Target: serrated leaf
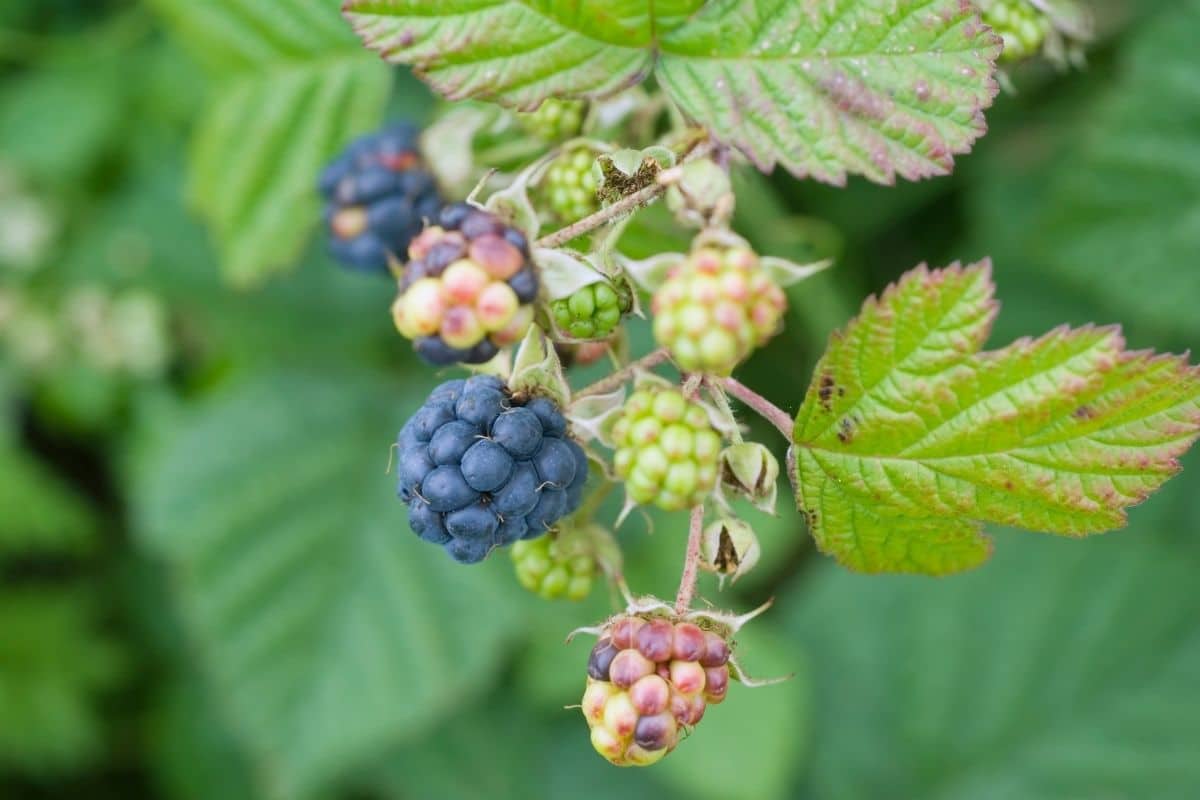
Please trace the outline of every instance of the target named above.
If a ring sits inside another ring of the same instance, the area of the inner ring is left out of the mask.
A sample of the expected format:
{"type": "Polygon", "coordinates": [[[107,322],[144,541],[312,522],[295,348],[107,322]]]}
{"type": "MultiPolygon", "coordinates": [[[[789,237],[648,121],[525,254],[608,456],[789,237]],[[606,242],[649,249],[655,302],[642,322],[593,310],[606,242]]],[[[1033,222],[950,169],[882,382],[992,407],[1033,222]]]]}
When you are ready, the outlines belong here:
{"type": "Polygon", "coordinates": [[[1194,608],[1195,559],[1155,538],[1156,531],[1138,523],[1138,533],[1077,543],[1024,536],[1006,544],[986,570],[935,582],[905,577],[859,576],[827,566],[807,575],[803,588],[771,612],[787,622],[810,658],[818,742],[803,784],[790,796],[855,800],[897,797],[931,800],[1062,800],[1066,798],[1156,798],[1182,800],[1200,795],[1200,767],[1191,744],[1200,740],[1200,632],[1194,608]]]}
{"type": "Polygon", "coordinates": [[[118,646],[100,631],[95,618],[96,597],[76,589],[9,589],[0,593],[0,708],[0,767],[37,773],[80,768],[103,753],[106,733],[100,707],[100,695],[121,677],[123,660],[118,646]]]}
{"type": "Polygon", "coordinates": [[[1178,469],[1177,461],[1200,433],[1200,372],[1180,358],[1127,352],[1116,328],[1060,328],[1036,340],[1022,339],[1000,350],[980,353],[996,310],[989,263],[931,271],[920,267],[865,304],[860,315],[831,340],[795,422],[793,465],[798,501],[820,548],[856,570],[949,573],[976,566],[988,557],[991,547],[979,528],[983,521],[1078,537],[1123,526],[1126,507],[1143,501],[1178,469]]]}
{"type": "Polygon", "coordinates": [[[523,110],[534,109],[546,96],[563,95],[602,97],[639,81],[652,69],[654,37],[684,22],[687,16],[701,6],[704,0],[661,0],[654,5],[644,0],[583,0],[567,4],[541,0],[345,0],[345,14],[364,41],[390,61],[409,64],[450,100],[478,97],[523,110]]]}
{"type": "Polygon", "coordinates": [[[688,25],[666,36],[656,76],[684,112],[706,125],[720,140],[739,146],[762,170],[781,164],[795,175],[842,185],[849,171],[882,183],[893,183],[896,175],[912,180],[951,172],[954,155],[965,152],[986,131],[982,113],[998,90],[991,77],[1000,42],[980,23],[976,9],[961,0],[829,0],[819,3],[798,3],[785,0],[725,0],[708,4],[688,25]]]}
{"type": "Polygon", "coordinates": [[[653,74],[683,112],[709,128],[718,139],[741,148],[764,170],[780,163],[796,175],[841,184],[850,172],[891,183],[897,175],[912,179],[948,173],[955,154],[965,152],[984,131],[982,113],[998,90],[992,76],[1000,41],[981,25],[975,8],[960,0],[830,0],[802,3],[785,0],[679,0],[669,3],[628,0],[557,4],[540,0],[346,0],[347,15],[366,44],[394,62],[412,64],[439,91],[451,98],[480,97],[518,108],[532,108],[547,96],[602,96],[653,74]]]}
{"type": "Polygon", "coordinates": [[[215,86],[193,141],[189,200],[213,229],[226,276],[237,285],[257,284],[271,274],[287,267],[298,257],[318,218],[319,202],[315,186],[322,164],[352,137],[378,125],[391,83],[387,68],[361,49],[338,18],[336,7],[320,0],[282,0],[268,4],[250,0],[198,3],[181,0],[153,0],[154,4],[181,39],[212,69],[215,86]]]}
{"type": "Polygon", "coordinates": [[[409,529],[391,477],[384,473],[393,434],[424,396],[420,382],[410,377],[405,386],[372,374],[264,373],[251,383],[237,385],[179,418],[171,432],[153,437],[136,462],[134,500],[137,533],[143,545],[168,563],[176,578],[175,589],[188,631],[238,734],[281,795],[307,795],[392,744],[440,720],[489,682],[520,619],[503,588],[512,585],[507,558],[472,570],[455,564],[438,548],[419,541],[409,529]]]}

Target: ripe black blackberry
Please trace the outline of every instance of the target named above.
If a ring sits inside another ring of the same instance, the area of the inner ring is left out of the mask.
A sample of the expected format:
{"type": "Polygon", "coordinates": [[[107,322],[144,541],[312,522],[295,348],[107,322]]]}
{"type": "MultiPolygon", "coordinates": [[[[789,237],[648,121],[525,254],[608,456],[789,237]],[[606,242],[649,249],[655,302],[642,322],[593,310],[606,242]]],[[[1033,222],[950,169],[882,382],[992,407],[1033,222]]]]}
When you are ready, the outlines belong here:
{"type": "Polygon", "coordinates": [[[399,434],[399,495],[409,506],[409,525],[423,540],[442,545],[454,560],[473,564],[484,559],[494,548],[545,534],[560,518],[578,509],[589,469],[583,449],[567,435],[567,423],[556,403],[542,396],[519,402],[500,379],[489,375],[445,382],[432,392],[420,410],[407,422],[399,434]]]}
{"type": "Polygon", "coordinates": [[[324,170],[319,181],[319,189],[326,201],[325,221],[329,234],[329,250],[334,259],[350,269],[388,274],[390,259],[402,261],[412,239],[421,231],[424,220],[434,218],[442,206],[434,178],[425,168],[418,150],[418,128],[406,123],[399,123],[356,140],[324,170]]]}

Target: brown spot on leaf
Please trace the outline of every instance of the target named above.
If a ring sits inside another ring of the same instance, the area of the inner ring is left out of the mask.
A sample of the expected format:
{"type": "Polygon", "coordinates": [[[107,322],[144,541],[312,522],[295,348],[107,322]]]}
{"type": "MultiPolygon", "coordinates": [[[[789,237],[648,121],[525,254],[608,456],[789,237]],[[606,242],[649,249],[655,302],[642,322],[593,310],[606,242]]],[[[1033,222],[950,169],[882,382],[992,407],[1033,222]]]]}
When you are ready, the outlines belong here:
{"type": "Polygon", "coordinates": [[[835,387],[842,393],[840,387],[836,387],[833,377],[828,372],[821,375],[819,382],[818,396],[821,406],[827,411],[831,411],[831,400],[835,387]]]}
{"type": "Polygon", "coordinates": [[[1077,419],[1086,420],[1093,419],[1097,414],[1095,409],[1085,404],[1075,409],[1072,415],[1077,419]]]}
{"type": "Polygon", "coordinates": [[[848,417],[843,417],[840,423],[837,438],[844,444],[850,443],[853,437],[853,432],[854,422],[848,417]]]}

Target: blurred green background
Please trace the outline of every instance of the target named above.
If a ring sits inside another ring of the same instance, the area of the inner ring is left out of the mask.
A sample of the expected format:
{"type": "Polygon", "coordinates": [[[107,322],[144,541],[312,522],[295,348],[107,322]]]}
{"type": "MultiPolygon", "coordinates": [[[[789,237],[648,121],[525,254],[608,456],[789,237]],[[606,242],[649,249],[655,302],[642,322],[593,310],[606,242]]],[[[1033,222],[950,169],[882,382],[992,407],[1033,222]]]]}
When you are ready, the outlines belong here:
{"type": "MultiPolygon", "coordinates": [[[[315,240],[315,171],[345,140],[391,116],[426,117],[433,103],[413,79],[365,54],[337,16],[335,0],[3,0],[0,12],[0,798],[626,798],[744,800],[810,798],[1197,798],[1200,786],[1200,458],[1130,518],[1127,531],[1077,542],[997,529],[997,557],[978,572],[942,580],[853,576],[816,554],[795,513],[756,518],[765,549],[759,569],[723,595],[704,577],[701,594],[743,611],[775,595],[776,607],[739,637],[743,661],[755,675],[796,674],[781,687],[732,691],[670,758],[651,770],[615,770],[592,752],[578,711],[588,643],[561,644],[567,631],[611,612],[604,589],[580,606],[545,603],[519,590],[506,555],[466,569],[412,537],[386,471],[393,433],[439,377],[417,364],[390,324],[388,283],[340,272],[315,240]]],[[[1200,3],[1099,0],[1100,33],[1085,70],[1062,73],[1036,63],[1010,72],[1017,92],[1002,95],[988,116],[991,131],[953,177],[887,189],[853,181],[847,191],[751,175],[740,184],[738,228],[762,251],[801,259],[834,252],[836,268],[792,290],[788,329],[744,368],[742,379],[794,410],[828,333],[851,317],[863,297],[915,265],[994,256],[1002,310],[993,345],[1069,322],[1123,322],[1131,347],[1182,351],[1200,340],[1200,3]]],[[[657,517],[652,535],[636,516],[620,533],[636,591],[673,593],[684,536],[681,518],[657,517]]]]}

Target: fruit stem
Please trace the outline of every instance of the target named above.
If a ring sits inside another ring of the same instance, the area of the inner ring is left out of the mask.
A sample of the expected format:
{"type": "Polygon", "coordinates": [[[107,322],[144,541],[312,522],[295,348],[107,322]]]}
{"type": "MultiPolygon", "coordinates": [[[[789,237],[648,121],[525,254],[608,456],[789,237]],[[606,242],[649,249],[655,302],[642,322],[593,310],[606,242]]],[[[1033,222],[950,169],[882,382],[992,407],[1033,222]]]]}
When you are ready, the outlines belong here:
{"type": "Polygon", "coordinates": [[[573,394],[572,399],[607,393],[615,390],[629,380],[637,371],[650,369],[669,360],[669,354],[665,348],[660,348],[635,361],[573,394]]]}
{"type": "Polygon", "coordinates": [[[691,512],[689,533],[683,571],[675,603],[675,610],[677,615],[682,615],[689,610],[693,597],[697,580],[699,566],[704,513],[704,506],[701,504],[694,507],[691,512]]]}
{"type": "Polygon", "coordinates": [[[773,425],[788,441],[792,442],[793,428],[793,422],[791,418],[786,412],[734,378],[728,377],[721,380],[720,384],[733,396],[773,425]]]}
{"type": "MultiPolygon", "coordinates": [[[[657,181],[574,223],[538,239],[534,245],[539,248],[554,248],[559,247],[620,217],[647,205],[665,191],[669,185],[657,181]]],[[[712,143],[704,140],[698,140],[680,162],[688,161],[707,155],[713,148],[712,143]]]]}

